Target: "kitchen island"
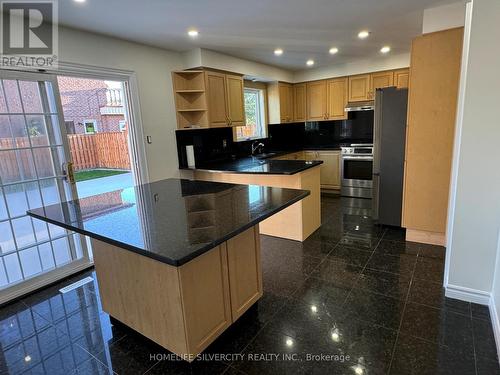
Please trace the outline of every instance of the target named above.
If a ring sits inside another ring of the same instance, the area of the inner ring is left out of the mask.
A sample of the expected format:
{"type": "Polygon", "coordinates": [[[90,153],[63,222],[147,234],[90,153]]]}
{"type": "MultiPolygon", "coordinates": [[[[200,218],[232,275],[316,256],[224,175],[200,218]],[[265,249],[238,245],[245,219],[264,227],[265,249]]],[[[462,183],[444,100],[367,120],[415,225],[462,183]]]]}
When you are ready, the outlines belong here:
{"type": "Polygon", "coordinates": [[[191,169],[194,179],[199,180],[278,187],[285,188],[304,189],[310,191],[310,196],[268,219],[260,223],[260,232],[264,234],[299,241],[303,241],[321,226],[320,177],[320,166],[323,161],[279,160],[259,159],[248,157],[232,161],[204,164],[191,169]]]}
{"type": "Polygon", "coordinates": [[[262,282],[258,223],[308,196],[308,191],[269,187],[226,184],[211,182],[168,179],[156,182],[35,209],[27,212],[33,217],[90,237],[103,309],[114,318],[188,361],[192,361],[200,353],[262,296],[262,282]]]}

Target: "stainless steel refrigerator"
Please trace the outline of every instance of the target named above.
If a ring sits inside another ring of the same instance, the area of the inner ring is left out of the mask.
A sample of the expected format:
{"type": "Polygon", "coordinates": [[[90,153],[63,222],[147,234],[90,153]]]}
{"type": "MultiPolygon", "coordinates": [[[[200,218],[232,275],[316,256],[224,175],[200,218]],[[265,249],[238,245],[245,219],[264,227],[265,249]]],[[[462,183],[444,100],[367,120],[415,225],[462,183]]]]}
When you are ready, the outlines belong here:
{"type": "Polygon", "coordinates": [[[373,183],[372,216],[380,224],[395,226],[401,226],[404,165],[406,130],[408,93],[408,89],[398,89],[394,87],[377,89],[375,103],[374,138],[373,183]]]}

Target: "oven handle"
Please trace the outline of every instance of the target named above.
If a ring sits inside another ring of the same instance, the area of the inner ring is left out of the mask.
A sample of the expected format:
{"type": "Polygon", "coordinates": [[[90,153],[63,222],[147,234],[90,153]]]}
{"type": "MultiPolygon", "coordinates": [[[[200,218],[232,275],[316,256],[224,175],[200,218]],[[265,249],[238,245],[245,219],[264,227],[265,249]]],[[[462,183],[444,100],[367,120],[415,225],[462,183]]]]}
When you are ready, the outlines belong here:
{"type": "Polygon", "coordinates": [[[342,159],[345,160],[364,160],[371,161],[373,160],[373,156],[342,156],[342,159]]]}

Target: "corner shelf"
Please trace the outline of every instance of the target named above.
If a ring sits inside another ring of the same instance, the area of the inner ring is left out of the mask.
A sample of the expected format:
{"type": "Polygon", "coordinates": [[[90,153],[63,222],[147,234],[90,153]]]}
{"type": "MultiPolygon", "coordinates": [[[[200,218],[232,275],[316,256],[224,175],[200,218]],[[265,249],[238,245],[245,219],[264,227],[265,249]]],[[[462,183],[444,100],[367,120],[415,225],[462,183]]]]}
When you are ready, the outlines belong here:
{"type": "Polygon", "coordinates": [[[172,79],[174,91],[177,119],[177,129],[204,128],[208,128],[208,117],[206,91],[205,74],[204,70],[188,70],[184,71],[176,71],[172,72],[172,79]]]}

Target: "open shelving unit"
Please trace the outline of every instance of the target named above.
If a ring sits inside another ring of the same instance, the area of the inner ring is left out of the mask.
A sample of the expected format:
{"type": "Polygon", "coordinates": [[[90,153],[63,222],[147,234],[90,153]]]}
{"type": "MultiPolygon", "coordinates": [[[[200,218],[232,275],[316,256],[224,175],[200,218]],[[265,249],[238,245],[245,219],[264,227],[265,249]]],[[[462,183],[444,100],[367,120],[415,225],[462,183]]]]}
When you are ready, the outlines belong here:
{"type": "Polygon", "coordinates": [[[184,71],[176,71],[172,72],[172,78],[175,98],[177,119],[177,125],[178,129],[208,128],[208,120],[207,97],[205,81],[205,72],[202,70],[188,70],[184,71]]]}

